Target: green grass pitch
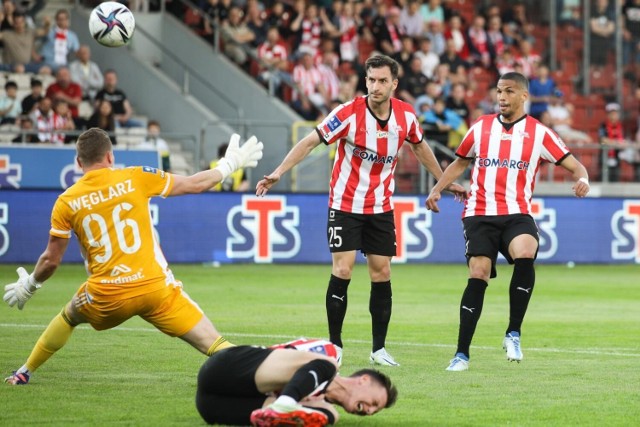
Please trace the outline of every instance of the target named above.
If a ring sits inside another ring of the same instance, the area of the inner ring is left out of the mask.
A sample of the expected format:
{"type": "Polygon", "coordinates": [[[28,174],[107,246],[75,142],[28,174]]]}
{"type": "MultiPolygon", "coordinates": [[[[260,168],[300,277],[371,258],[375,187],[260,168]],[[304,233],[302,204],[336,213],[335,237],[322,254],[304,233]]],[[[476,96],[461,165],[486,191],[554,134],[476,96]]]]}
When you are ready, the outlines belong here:
{"type": "MultiPolygon", "coordinates": [[[[523,330],[524,362],[507,363],[501,344],[508,317],[508,284],[512,268],[503,264],[487,291],[483,313],[472,346],[470,371],[457,373],[443,370],[454,353],[458,323],[458,303],[468,275],[464,265],[393,265],[392,274],[394,308],[386,347],[403,366],[385,369],[400,389],[397,405],[373,417],[342,416],[340,425],[403,426],[631,426],[640,424],[640,266],[537,266],[537,283],[523,330]]],[[[133,319],[113,331],[95,332],[85,325],[78,328],[64,348],[37,371],[27,387],[11,387],[0,383],[0,426],[42,425],[47,426],[204,426],[194,407],[196,375],[205,358],[182,341],[164,336],[139,319],[133,319]]],[[[330,266],[224,265],[219,268],[175,264],[172,270],[222,333],[236,344],[270,344],[300,337],[326,337],[324,301],[330,266]]],[[[22,311],[0,306],[0,373],[6,374],[22,365],[41,332],[86,277],[82,266],[63,265],[22,311]]],[[[348,311],[344,329],[345,349],[343,375],[367,366],[370,349],[369,284],[365,265],[357,265],[350,287],[348,311]]],[[[15,266],[0,266],[2,285],[16,280],[15,266]]]]}

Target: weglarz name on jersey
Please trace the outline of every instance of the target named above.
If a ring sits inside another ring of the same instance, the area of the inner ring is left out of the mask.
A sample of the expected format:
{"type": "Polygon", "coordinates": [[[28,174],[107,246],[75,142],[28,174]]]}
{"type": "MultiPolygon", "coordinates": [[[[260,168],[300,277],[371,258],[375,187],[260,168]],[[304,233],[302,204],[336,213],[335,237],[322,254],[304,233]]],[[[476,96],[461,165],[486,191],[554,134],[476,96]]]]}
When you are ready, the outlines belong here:
{"type": "Polygon", "coordinates": [[[70,207],[74,213],[82,208],[91,209],[93,205],[99,204],[135,191],[131,179],[126,180],[115,184],[116,185],[110,186],[104,190],[100,190],[89,193],[68,202],[70,207]]]}

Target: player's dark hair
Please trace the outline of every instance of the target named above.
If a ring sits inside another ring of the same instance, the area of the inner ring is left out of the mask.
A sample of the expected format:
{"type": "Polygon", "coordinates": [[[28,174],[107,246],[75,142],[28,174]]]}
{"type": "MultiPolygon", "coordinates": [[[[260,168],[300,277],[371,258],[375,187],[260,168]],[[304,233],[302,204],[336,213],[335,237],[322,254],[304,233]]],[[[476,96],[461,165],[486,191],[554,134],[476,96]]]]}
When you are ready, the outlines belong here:
{"type": "Polygon", "coordinates": [[[107,132],[99,128],[94,127],[85,131],[78,137],[76,145],[77,156],[83,166],[89,166],[101,162],[106,154],[112,150],[112,143],[107,132]]]}
{"type": "Polygon", "coordinates": [[[514,81],[523,89],[528,91],[529,89],[529,82],[527,78],[522,74],[517,72],[508,72],[502,75],[501,75],[499,80],[510,80],[514,81]]]}
{"type": "Polygon", "coordinates": [[[365,70],[368,75],[369,70],[373,68],[380,68],[387,67],[391,70],[392,78],[394,80],[398,79],[399,69],[399,64],[395,60],[388,56],[379,54],[372,56],[366,60],[365,65],[365,70]]]}
{"type": "Polygon", "coordinates": [[[11,88],[16,89],[18,88],[18,87],[17,83],[14,81],[10,80],[6,82],[4,87],[6,91],[7,90],[11,88]]]}
{"type": "Polygon", "coordinates": [[[362,369],[357,371],[350,375],[350,377],[359,377],[365,375],[369,375],[374,381],[378,383],[386,389],[387,395],[387,401],[385,407],[386,409],[394,405],[397,399],[398,393],[396,386],[392,382],[390,378],[382,372],[372,369],[362,369]]]}

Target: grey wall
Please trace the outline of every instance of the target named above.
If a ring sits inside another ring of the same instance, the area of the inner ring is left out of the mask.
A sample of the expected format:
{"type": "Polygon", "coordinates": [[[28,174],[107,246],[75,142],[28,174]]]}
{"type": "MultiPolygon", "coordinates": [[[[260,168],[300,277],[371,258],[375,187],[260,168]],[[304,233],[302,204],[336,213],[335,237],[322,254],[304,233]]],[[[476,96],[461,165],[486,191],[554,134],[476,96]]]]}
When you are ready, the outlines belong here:
{"type": "MultiPolygon", "coordinates": [[[[193,33],[171,15],[165,14],[162,18],[161,42],[181,63],[186,64],[201,80],[191,74],[189,81],[189,92],[221,118],[229,119],[228,123],[244,136],[255,134],[265,143],[265,156],[253,173],[259,177],[272,171],[280,162],[292,145],[290,127],[293,122],[301,118],[277,98],[270,97],[265,89],[252,78],[243,72],[223,55],[215,53],[211,45],[193,33]],[[242,108],[242,117],[238,117],[238,107],[242,108]],[[241,126],[239,122],[246,122],[247,126],[241,126]]],[[[176,81],[182,84],[184,78],[183,71],[179,70],[175,60],[165,55],[158,66],[176,81]]],[[[278,189],[282,190],[290,188],[290,174],[286,174],[278,189]]]]}
{"type": "MultiPolygon", "coordinates": [[[[103,69],[115,68],[119,75],[119,86],[125,91],[138,112],[161,122],[165,132],[194,134],[198,139],[204,133],[203,155],[205,159],[215,158],[218,145],[228,140],[231,132],[235,131],[246,137],[256,134],[265,144],[265,155],[258,167],[248,172],[253,182],[275,169],[292,145],[290,128],[292,123],[300,118],[282,102],[269,96],[266,90],[222,55],[216,54],[209,44],[194,34],[179,21],[169,14],[136,14],[136,32],[130,46],[116,49],[99,46],[90,36],[87,29],[88,11],[76,7],[72,15],[72,27],[78,34],[82,43],[90,44],[93,58],[103,69]]],[[[282,191],[290,188],[290,173],[277,188],[282,191]]]]}
{"type": "MultiPolygon", "coordinates": [[[[81,43],[90,45],[92,52],[92,59],[99,64],[103,72],[110,68],[116,70],[119,76],[118,85],[127,95],[135,110],[151,119],[157,119],[161,124],[164,132],[191,135],[199,140],[203,123],[216,121],[220,124],[212,129],[210,137],[217,135],[216,141],[221,138],[227,140],[233,130],[219,121],[218,117],[194,98],[182,94],[181,88],[153,67],[152,63],[139,57],[136,53],[141,52],[158,56],[158,50],[154,51],[153,46],[145,43],[143,38],[134,37],[135,42],[132,47],[114,48],[103,47],[93,40],[86,29],[86,22],[88,15],[85,10],[75,9],[72,18],[72,28],[78,33],[81,43]]],[[[138,18],[138,22],[143,21],[142,25],[146,25],[146,20],[138,18]]],[[[203,165],[193,165],[197,171],[203,165]]],[[[160,25],[155,25],[157,31],[160,25]]]]}

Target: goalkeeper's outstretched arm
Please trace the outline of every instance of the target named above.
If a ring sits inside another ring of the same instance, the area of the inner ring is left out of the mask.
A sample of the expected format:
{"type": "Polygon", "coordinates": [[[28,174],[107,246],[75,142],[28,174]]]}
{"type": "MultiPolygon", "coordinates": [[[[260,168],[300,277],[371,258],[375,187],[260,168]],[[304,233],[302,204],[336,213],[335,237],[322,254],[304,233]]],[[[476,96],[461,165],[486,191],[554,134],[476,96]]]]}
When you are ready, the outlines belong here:
{"type": "Polygon", "coordinates": [[[263,144],[254,136],[250,137],[241,147],[239,143],[241,137],[237,134],[233,134],[230,139],[228,147],[224,157],[219,160],[217,166],[213,169],[199,172],[190,176],[172,175],[174,182],[170,196],[175,196],[179,195],[201,193],[210,189],[217,184],[221,182],[238,169],[250,167],[255,167],[263,155],[263,144]]]}
{"type": "Polygon", "coordinates": [[[66,238],[62,238],[50,235],[47,247],[44,252],[40,255],[33,273],[34,278],[37,282],[41,283],[47,280],[53,275],[60,264],[68,246],[70,239],[66,238]]]}

